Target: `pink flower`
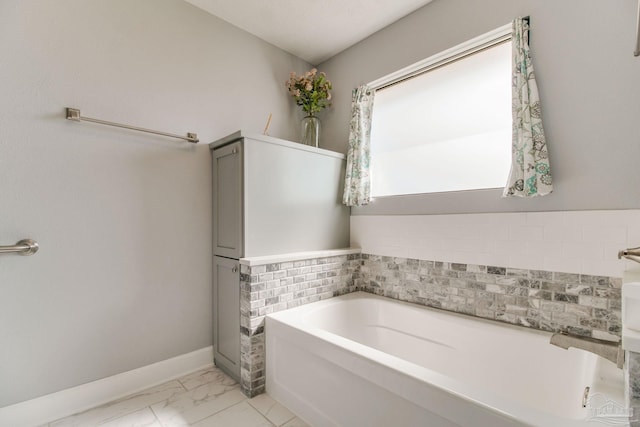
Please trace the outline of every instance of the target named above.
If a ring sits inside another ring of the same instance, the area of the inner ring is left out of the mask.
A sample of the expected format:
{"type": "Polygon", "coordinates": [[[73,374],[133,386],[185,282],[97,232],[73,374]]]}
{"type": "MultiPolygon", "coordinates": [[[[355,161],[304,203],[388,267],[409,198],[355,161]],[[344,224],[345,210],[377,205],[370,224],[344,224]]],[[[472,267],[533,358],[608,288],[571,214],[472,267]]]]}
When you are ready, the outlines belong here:
{"type": "Polygon", "coordinates": [[[285,84],[291,96],[295,98],[296,104],[302,106],[304,111],[308,113],[314,113],[319,112],[330,105],[331,95],[329,91],[332,89],[331,82],[327,80],[324,72],[320,72],[315,67],[301,75],[297,75],[291,71],[289,80],[285,84]]]}

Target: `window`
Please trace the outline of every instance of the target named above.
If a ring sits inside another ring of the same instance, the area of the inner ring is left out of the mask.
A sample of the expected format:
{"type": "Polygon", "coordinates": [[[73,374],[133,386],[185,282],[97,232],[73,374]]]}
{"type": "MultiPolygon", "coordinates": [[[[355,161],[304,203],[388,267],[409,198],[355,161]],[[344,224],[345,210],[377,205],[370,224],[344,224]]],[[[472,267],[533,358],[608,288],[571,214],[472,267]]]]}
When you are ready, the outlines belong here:
{"type": "Polygon", "coordinates": [[[506,184],[511,164],[511,58],[510,25],[494,32],[418,64],[387,82],[371,84],[376,90],[372,121],[371,148],[371,189],[373,197],[481,189],[502,187],[506,184]]]}

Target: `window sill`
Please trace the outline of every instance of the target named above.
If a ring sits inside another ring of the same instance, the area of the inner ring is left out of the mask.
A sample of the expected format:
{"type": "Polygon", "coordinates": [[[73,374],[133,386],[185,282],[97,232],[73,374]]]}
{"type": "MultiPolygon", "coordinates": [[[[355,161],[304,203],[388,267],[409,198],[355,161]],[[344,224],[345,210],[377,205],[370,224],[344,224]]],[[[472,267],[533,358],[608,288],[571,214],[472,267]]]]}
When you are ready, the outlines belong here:
{"type": "Polygon", "coordinates": [[[360,207],[352,207],[351,215],[411,215],[489,213],[504,212],[519,212],[564,210],[564,206],[558,206],[559,200],[552,194],[542,198],[527,199],[517,198],[502,198],[503,188],[488,189],[407,195],[376,197],[368,205],[360,207]]]}

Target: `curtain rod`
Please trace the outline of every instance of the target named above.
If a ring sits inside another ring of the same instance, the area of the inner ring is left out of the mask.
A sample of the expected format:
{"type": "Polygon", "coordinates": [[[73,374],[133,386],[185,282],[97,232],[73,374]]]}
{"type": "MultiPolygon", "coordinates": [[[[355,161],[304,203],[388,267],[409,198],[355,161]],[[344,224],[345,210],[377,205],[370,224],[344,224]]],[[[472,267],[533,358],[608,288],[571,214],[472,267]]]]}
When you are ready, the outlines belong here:
{"type": "Polygon", "coordinates": [[[66,107],[66,119],[79,122],[84,121],[133,130],[142,132],[155,134],[175,138],[184,140],[193,143],[199,142],[197,134],[188,132],[186,137],[184,136],[158,131],[123,124],[86,117],[81,116],[81,112],[80,109],[66,107]]]}

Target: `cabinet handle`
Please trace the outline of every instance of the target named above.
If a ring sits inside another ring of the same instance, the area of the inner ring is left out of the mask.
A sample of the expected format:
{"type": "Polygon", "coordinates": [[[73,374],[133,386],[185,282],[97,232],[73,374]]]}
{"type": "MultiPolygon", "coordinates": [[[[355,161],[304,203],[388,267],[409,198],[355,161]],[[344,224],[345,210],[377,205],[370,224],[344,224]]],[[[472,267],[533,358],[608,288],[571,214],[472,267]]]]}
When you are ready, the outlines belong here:
{"type": "Polygon", "coordinates": [[[232,272],[234,273],[237,273],[238,272],[238,268],[239,267],[235,266],[232,268],[232,272]]]}
{"type": "Polygon", "coordinates": [[[235,148],[233,148],[231,154],[236,154],[237,153],[237,149],[235,148]]]}

